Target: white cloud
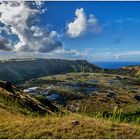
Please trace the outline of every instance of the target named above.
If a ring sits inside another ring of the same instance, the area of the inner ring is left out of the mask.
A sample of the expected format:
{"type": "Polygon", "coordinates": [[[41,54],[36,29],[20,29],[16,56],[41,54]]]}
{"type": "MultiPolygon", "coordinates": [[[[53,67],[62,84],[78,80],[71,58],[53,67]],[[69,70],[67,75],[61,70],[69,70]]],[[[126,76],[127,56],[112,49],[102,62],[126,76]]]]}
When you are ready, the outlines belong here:
{"type": "Polygon", "coordinates": [[[140,51],[128,51],[124,52],[118,53],[114,56],[117,56],[115,57],[119,59],[120,58],[136,57],[139,57],[140,59],[140,51]]]}
{"type": "Polygon", "coordinates": [[[99,23],[98,19],[93,15],[91,15],[93,14],[89,15],[89,19],[87,21],[88,25],[87,23],[88,29],[88,31],[91,32],[98,33],[102,31],[103,30],[100,24],[99,23]]]}
{"type": "Polygon", "coordinates": [[[96,59],[100,60],[104,61],[102,60],[107,61],[136,61],[140,60],[140,51],[138,50],[136,51],[135,49],[134,51],[130,51],[118,52],[110,52],[108,51],[103,53],[97,54],[92,54],[92,60],[96,60],[96,59]]]}
{"type": "Polygon", "coordinates": [[[140,23],[140,19],[134,18],[127,18],[121,19],[122,18],[115,20],[114,23],[119,24],[131,22],[132,23],[140,23]]]}
{"type": "Polygon", "coordinates": [[[38,51],[43,53],[52,51],[53,50],[59,48],[63,47],[62,46],[61,42],[57,41],[57,37],[56,34],[58,34],[54,31],[49,31],[48,28],[42,28],[36,25],[35,27],[34,22],[36,19],[37,21],[37,15],[45,11],[40,7],[42,7],[42,3],[40,2],[1,2],[0,5],[0,21],[7,27],[11,26],[10,27],[12,34],[14,34],[18,36],[19,42],[14,45],[16,46],[13,46],[13,50],[16,51],[20,51],[29,52],[38,51]]]}
{"type": "Polygon", "coordinates": [[[87,49],[84,51],[80,53],[83,54],[81,58],[88,60],[92,62],[93,61],[139,61],[140,59],[140,52],[139,50],[122,52],[111,52],[108,50],[104,52],[102,52],[98,53],[93,51],[95,50],[91,49],[87,49]]]}
{"type": "Polygon", "coordinates": [[[73,22],[68,23],[67,26],[67,33],[69,37],[74,38],[84,35],[87,32],[95,32],[93,33],[101,32],[102,30],[102,28],[99,23],[95,16],[92,14],[87,17],[86,13],[85,13],[83,8],[79,8],[81,9],[76,9],[75,14],[76,17],[73,22]]]}
{"type": "MultiPolygon", "coordinates": [[[[0,40],[0,46],[1,44],[0,50],[4,51],[8,51],[3,53],[3,56],[1,53],[0,59],[7,58],[24,58],[28,57],[57,58],[77,59],[81,59],[86,55],[86,51],[81,52],[83,51],[73,50],[74,49],[67,50],[63,48],[61,42],[60,42],[56,40],[60,37],[59,34],[55,31],[49,31],[48,27],[47,26],[42,28],[37,25],[34,21],[39,20],[37,19],[37,15],[43,13],[41,12],[45,12],[40,8],[42,7],[42,3],[34,2],[1,2],[0,5],[0,22],[4,24],[0,29],[1,33],[3,30],[11,35],[16,35],[19,39],[11,43],[11,41],[7,39],[0,40]]],[[[0,36],[1,39],[3,37],[1,36],[0,36]]]]}
{"type": "Polygon", "coordinates": [[[67,50],[63,48],[59,48],[61,49],[56,49],[50,52],[45,53],[37,52],[39,51],[29,52],[14,52],[8,51],[4,53],[3,52],[2,54],[0,50],[0,61],[2,58],[2,60],[15,58],[19,59],[19,58],[23,59],[24,58],[48,58],[46,59],[54,58],[59,59],[57,58],[62,59],[78,59],[82,60],[80,59],[85,59],[85,58],[87,55],[87,50],[81,51],[73,49],[67,50]]]}
{"type": "Polygon", "coordinates": [[[67,32],[69,36],[75,38],[73,37],[77,37],[83,35],[87,29],[85,28],[87,28],[86,21],[86,16],[84,12],[83,8],[79,9],[78,8],[75,12],[76,17],[74,21],[69,23],[68,25],[68,29],[67,32]]]}

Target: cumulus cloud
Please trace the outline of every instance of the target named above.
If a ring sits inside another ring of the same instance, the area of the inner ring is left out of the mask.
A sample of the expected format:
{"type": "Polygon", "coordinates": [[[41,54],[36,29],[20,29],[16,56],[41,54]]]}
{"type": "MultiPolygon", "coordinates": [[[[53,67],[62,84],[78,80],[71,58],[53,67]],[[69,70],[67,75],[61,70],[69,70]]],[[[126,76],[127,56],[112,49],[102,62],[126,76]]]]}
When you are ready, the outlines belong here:
{"type": "Polygon", "coordinates": [[[93,33],[101,32],[102,30],[102,28],[99,23],[96,17],[92,14],[91,13],[88,17],[86,14],[87,13],[85,13],[83,8],[79,8],[81,9],[76,9],[75,14],[76,18],[74,19],[75,20],[67,24],[67,33],[69,37],[74,38],[84,35],[87,32],[95,32],[93,33]]]}
{"type": "MultiPolygon", "coordinates": [[[[54,31],[49,31],[47,27],[46,28],[42,28],[36,25],[35,24],[38,15],[43,13],[45,9],[42,9],[42,7],[43,3],[39,2],[0,2],[0,22],[2,22],[5,26],[6,27],[10,28],[12,33],[13,34],[17,35],[19,41],[13,46],[13,50],[19,52],[19,51],[26,52],[31,52],[36,51],[44,53],[49,52],[51,51],[62,47],[62,43],[57,40],[57,33],[54,31]]],[[[5,46],[1,47],[2,48],[5,46]]]]}
{"type": "Polygon", "coordinates": [[[9,51],[13,50],[12,49],[11,44],[12,43],[7,40],[8,39],[0,38],[0,39],[0,50],[9,51]]]}
{"type": "Polygon", "coordinates": [[[86,16],[84,12],[83,8],[79,9],[78,8],[75,12],[76,17],[74,21],[69,23],[67,26],[68,26],[68,28],[67,32],[69,36],[75,38],[73,37],[77,37],[83,35],[87,29],[85,28],[87,28],[86,21],[86,16]]]}
{"type": "Polygon", "coordinates": [[[4,27],[0,27],[0,34],[6,33],[7,35],[11,35],[11,29],[7,26],[2,26],[4,27]]]}

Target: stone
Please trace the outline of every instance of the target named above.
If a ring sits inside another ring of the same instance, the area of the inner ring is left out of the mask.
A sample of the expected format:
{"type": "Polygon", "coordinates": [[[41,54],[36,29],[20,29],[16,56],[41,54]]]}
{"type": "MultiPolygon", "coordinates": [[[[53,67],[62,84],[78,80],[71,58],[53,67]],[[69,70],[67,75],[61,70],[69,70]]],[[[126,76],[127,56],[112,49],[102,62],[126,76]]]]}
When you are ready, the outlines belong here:
{"type": "Polygon", "coordinates": [[[71,121],[72,125],[76,126],[74,125],[79,125],[81,123],[77,120],[73,120],[72,123],[71,121]]]}

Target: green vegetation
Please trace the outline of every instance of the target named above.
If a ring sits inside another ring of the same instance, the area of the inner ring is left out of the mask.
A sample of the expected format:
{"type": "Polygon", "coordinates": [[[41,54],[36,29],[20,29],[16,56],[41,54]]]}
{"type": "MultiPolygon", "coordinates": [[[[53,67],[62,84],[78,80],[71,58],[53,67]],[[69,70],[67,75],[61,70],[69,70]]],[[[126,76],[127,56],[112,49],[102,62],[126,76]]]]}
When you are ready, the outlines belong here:
{"type": "Polygon", "coordinates": [[[138,70],[136,74],[136,77],[140,78],[140,70],[138,70]]]}
{"type": "MultiPolygon", "coordinates": [[[[17,90],[17,88],[12,86],[10,88],[12,89],[7,88],[7,86],[3,87],[0,86],[0,107],[10,111],[11,112],[19,112],[26,115],[43,115],[47,113],[51,113],[60,111],[57,107],[53,105],[47,99],[46,98],[44,103],[42,98],[36,98],[32,97],[25,93],[20,92],[22,91],[17,90]]],[[[4,81],[3,85],[7,85],[6,81],[5,83],[4,81]]]]}
{"type": "Polygon", "coordinates": [[[26,116],[19,114],[13,114],[9,112],[4,109],[0,108],[0,138],[14,138],[18,139],[22,138],[39,138],[37,139],[44,138],[95,138],[140,138],[140,129],[138,124],[136,123],[126,123],[115,121],[110,119],[107,120],[102,118],[94,117],[88,117],[84,115],[81,115],[70,113],[63,115],[49,115],[42,117],[40,116],[36,117],[30,116],[26,116]],[[73,122],[79,122],[74,124],[73,122]]]}
{"type": "Polygon", "coordinates": [[[71,111],[90,116],[95,117],[99,115],[102,118],[110,119],[114,118],[114,120],[119,120],[122,122],[139,122],[140,119],[139,114],[139,107],[140,103],[139,100],[140,92],[139,83],[139,79],[126,76],[116,75],[112,74],[96,73],[67,73],[69,74],[65,74],[43,77],[39,78],[28,81],[23,85],[22,86],[28,88],[26,87],[30,87],[40,85],[38,86],[44,89],[50,86],[50,85],[54,85],[53,86],[52,88],[48,90],[49,95],[53,94],[54,93],[59,93],[61,98],[58,98],[58,99],[54,101],[58,106],[62,106],[71,111]],[[118,108],[117,109],[114,113],[114,108],[118,108]],[[55,83],[53,79],[53,78],[55,77],[55,83]],[[64,102],[61,101],[65,101],[64,107],[63,104],[64,102]],[[95,92],[94,90],[92,91],[95,87],[95,92]],[[115,118],[114,115],[115,114],[116,114],[115,118]]]}
{"type": "Polygon", "coordinates": [[[101,69],[85,61],[76,60],[78,61],[59,60],[55,59],[52,60],[36,59],[35,60],[19,61],[6,61],[0,63],[0,73],[1,79],[8,79],[15,82],[31,79],[23,84],[13,86],[10,82],[0,81],[0,138],[39,138],[112,138],[140,138],[140,125],[139,127],[140,119],[140,89],[139,76],[140,74],[139,67],[130,67],[113,70],[101,69]],[[34,92],[24,93],[23,90],[34,86],[38,87],[34,92]],[[58,98],[50,99],[49,97],[54,94],[58,95],[58,98]],[[93,72],[100,72],[98,73],[91,73],[93,72]],[[18,69],[16,68],[18,63],[18,69]],[[41,77],[36,79],[35,77],[41,77]],[[59,75],[54,75],[59,73],[59,75]]]}
{"type": "Polygon", "coordinates": [[[0,63],[0,79],[3,80],[9,81],[13,83],[21,83],[32,78],[37,78],[43,76],[58,74],[66,73],[71,72],[81,72],[81,67],[82,69],[82,71],[89,72],[98,72],[101,68],[95,65],[90,63],[85,60],[73,60],[55,59],[32,59],[26,60],[26,59],[24,60],[12,60],[1,62],[0,63]]]}
{"type": "Polygon", "coordinates": [[[104,69],[104,72],[107,73],[112,74],[125,75],[133,77],[137,77],[139,74],[140,66],[126,66],[128,67],[124,67],[116,69],[104,69]]]}
{"type": "MultiPolygon", "coordinates": [[[[25,93],[11,85],[7,90],[7,83],[1,81],[0,94],[0,138],[19,138],[17,139],[24,138],[39,138],[37,139],[44,138],[140,138],[140,129],[139,125],[140,119],[129,116],[124,117],[123,110],[117,107],[113,109],[112,113],[108,114],[107,112],[100,112],[88,115],[86,112],[86,106],[82,106],[82,112],[72,113],[68,111],[61,111],[49,101],[47,99],[40,95],[33,97],[25,93]]],[[[53,76],[52,80],[56,82],[58,79],[63,77],[59,75],[57,76],[53,76]]],[[[88,74],[84,74],[87,78],[92,76],[88,74]]],[[[67,79],[64,75],[63,78],[67,79]]],[[[52,79],[49,76],[48,79],[52,79]]],[[[77,79],[78,81],[83,79],[77,79]]],[[[131,105],[129,108],[133,108],[131,105]]],[[[83,77],[82,73],[81,78],[83,77]]],[[[137,112],[139,114],[138,109],[137,112]]],[[[70,74],[67,75],[70,76],[70,74]]],[[[135,114],[132,115],[135,116],[135,114]]],[[[92,74],[95,75],[97,74],[92,74]]],[[[65,95],[66,97],[66,92],[65,95]]],[[[128,101],[128,96],[127,99],[128,101]]],[[[127,115],[129,114],[124,114],[127,115]]]]}

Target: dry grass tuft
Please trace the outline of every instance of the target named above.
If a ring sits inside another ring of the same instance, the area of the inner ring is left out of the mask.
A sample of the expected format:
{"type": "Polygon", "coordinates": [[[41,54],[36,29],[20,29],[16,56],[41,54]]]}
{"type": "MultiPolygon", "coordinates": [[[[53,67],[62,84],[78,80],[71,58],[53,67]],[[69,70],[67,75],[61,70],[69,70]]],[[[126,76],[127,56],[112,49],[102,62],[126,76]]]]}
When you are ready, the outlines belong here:
{"type": "Polygon", "coordinates": [[[112,122],[108,120],[103,119],[93,118],[76,114],[57,115],[50,115],[43,117],[35,117],[27,116],[29,117],[19,114],[14,114],[0,108],[0,113],[1,111],[0,118],[0,138],[140,138],[140,133],[138,125],[134,124],[118,123],[112,122]],[[76,125],[72,124],[73,120],[76,120],[80,122],[76,125]]]}

